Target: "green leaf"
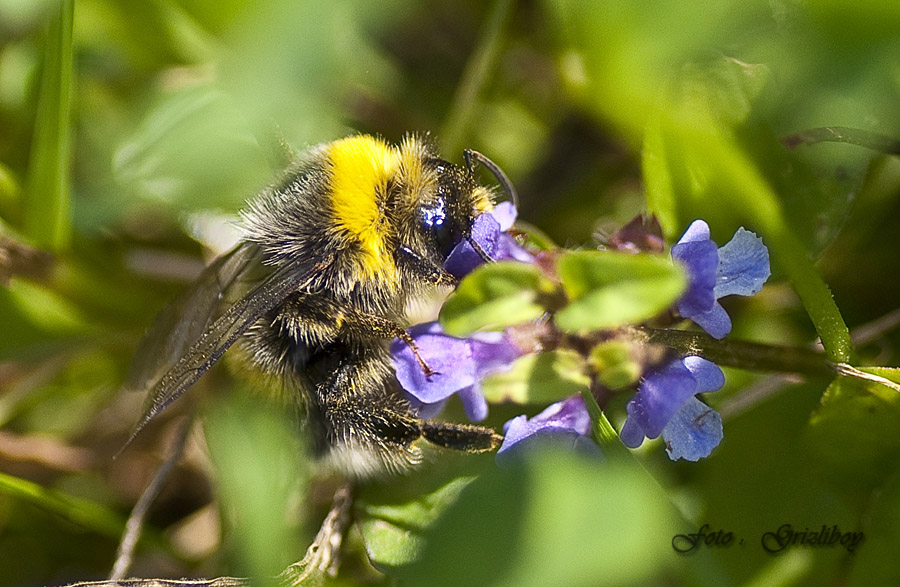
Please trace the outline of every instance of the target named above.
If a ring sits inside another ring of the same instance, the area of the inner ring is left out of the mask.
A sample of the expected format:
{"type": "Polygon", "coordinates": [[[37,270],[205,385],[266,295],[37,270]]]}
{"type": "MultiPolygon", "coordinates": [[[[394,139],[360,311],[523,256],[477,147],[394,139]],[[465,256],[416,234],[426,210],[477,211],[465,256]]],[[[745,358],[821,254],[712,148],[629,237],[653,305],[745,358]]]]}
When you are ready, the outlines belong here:
{"type": "Polygon", "coordinates": [[[438,576],[442,585],[614,585],[647,583],[675,558],[668,544],[672,533],[672,513],[657,484],[634,462],[612,463],[580,457],[570,451],[538,450],[508,468],[488,470],[464,490],[458,499],[426,533],[427,542],[419,560],[404,572],[410,584],[430,584],[438,576]]]}
{"type": "Polygon", "coordinates": [[[686,287],[687,282],[683,271],[667,258],[651,255],[633,255],[609,251],[571,251],[558,258],[557,269],[563,286],[571,302],[556,315],[556,324],[567,331],[580,332],[593,329],[609,328],[642,321],[654,317],[674,303],[686,287]]]}
{"type": "Polygon", "coordinates": [[[15,279],[5,288],[0,287],[0,321],[6,334],[0,342],[0,360],[16,357],[26,356],[35,350],[58,342],[98,331],[80,308],[69,300],[50,289],[21,279],[15,279]]]}
{"type": "Polygon", "coordinates": [[[123,200],[130,201],[135,195],[143,199],[168,201],[185,209],[214,208],[235,209],[269,179],[271,172],[264,155],[245,118],[228,95],[212,86],[206,85],[180,89],[159,99],[148,112],[135,132],[120,145],[113,158],[113,173],[124,194],[123,200]]]}
{"type": "Polygon", "coordinates": [[[54,15],[47,38],[35,128],[26,180],[26,202],[25,233],[38,246],[59,250],[67,247],[70,239],[71,224],[69,208],[70,192],[70,158],[73,63],[73,32],[74,0],[61,0],[58,13],[54,15]]]}
{"type": "Polygon", "coordinates": [[[440,321],[446,333],[456,336],[463,336],[479,329],[497,329],[535,319],[544,313],[544,308],[538,301],[539,296],[553,292],[553,285],[536,266],[512,261],[485,264],[480,266],[462,280],[455,292],[441,308],[440,321]]]}
{"type": "Polygon", "coordinates": [[[366,502],[360,499],[358,504],[366,515],[361,524],[361,529],[365,543],[367,553],[372,563],[389,573],[405,565],[409,565],[418,559],[425,544],[423,533],[451,503],[455,502],[462,490],[472,481],[472,477],[452,478],[448,483],[408,501],[398,504],[366,502]]]}
{"type": "MultiPolygon", "coordinates": [[[[897,470],[897,464],[900,460],[900,436],[897,432],[900,427],[900,394],[878,383],[849,377],[838,377],[828,388],[822,398],[821,406],[811,418],[806,437],[812,448],[828,466],[830,472],[839,483],[850,483],[854,486],[874,486],[881,482],[885,476],[897,470]]],[[[900,381],[900,369],[888,368],[868,368],[864,369],[893,381],[900,381]]]]}
{"type": "Polygon", "coordinates": [[[669,146],[666,141],[659,114],[649,119],[644,135],[641,164],[648,212],[655,214],[664,230],[665,235],[672,239],[676,237],[676,232],[680,226],[678,212],[677,197],[674,184],[673,173],[669,168],[671,157],[667,152],[669,146]]]}
{"type": "Polygon", "coordinates": [[[492,374],[481,382],[481,391],[489,403],[511,402],[521,404],[536,404],[549,403],[574,395],[590,385],[590,378],[586,375],[584,359],[575,351],[558,350],[539,354],[532,353],[524,355],[516,360],[508,371],[492,374]]]}

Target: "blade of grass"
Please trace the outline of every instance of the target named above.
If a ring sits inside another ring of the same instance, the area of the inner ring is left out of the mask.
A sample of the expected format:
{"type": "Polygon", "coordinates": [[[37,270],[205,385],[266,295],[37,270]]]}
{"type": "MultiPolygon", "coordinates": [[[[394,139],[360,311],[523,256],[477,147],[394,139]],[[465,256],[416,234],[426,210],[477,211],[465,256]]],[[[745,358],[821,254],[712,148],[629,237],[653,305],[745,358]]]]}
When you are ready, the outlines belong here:
{"type": "Polygon", "coordinates": [[[505,29],[513,4],[512,0],[496,0],[480,37],[478,46],[468,62],[459,85],[453,99],[448,117],[441,130],[442,152],[449,154],[460,151],[475,112],[479,95],[489,76],[495,69],[499,51],[505,36],[505,29]]]}
{"type": "Polygon", "coordinates": [[[0,492],[32,504],[40,508],[57,515],[71,522],[100,534],[117,540],[124,529],[124,519],[116,513],[97,503],[65,494],[8,474],[0,473],[0,492]]]}
{"type": "Polygon", "coordinates": [[[35,127],[26,181],[25,220],[24,225],[25,233],[36,246],[59,251],[67,247],[70,239],[71,225],[69,214],[71,117],[73,72],[73,30],[74,0],[62,0],[49,28],[42,74],[35,127]]]}
{"type": "Polygon", "coordinates": [[[618,435],[588,388],[582,388],[581,394],[591,418],[592,424],[592,435],[603,450],[608,452],[609,455],[620,455],[628,454],[627,450],[621,442],[618,435]]]}

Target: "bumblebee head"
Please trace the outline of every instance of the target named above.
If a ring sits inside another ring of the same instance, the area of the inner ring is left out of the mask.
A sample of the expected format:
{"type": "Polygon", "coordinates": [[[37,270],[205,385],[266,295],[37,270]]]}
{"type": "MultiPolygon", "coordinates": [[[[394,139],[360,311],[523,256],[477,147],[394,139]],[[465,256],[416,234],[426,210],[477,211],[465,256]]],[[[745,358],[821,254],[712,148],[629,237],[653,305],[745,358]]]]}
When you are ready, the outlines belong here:
{"type": "Polygon", "coordinates": [[[439,158],[431,158],[425,161],[426,168],[430,170],[436,179],[433,193],[423,201],[417,211],[417,221],[421,232],[441,260],[445,260],[455,246],[463,240],[471,237],[472,224],[477,216],[493,207],[489,190],[476,184],[472,175],[461,168],[439,158]]]}
{"type": "Polygon", "coordinates": [[[489,159],[477,151],[468,150],[464,152],[466,164],[465,170],[440,158],[430,157],[425,159],[425,166],[435,178],[436,187],[431,197],[424,199],[417,212],[420,229],[438,252],[441,260],[445,260],[457,244],[464,240],[468,241],[474,250],[488,263],[491,259],[472,237],[472,226],[478,215],[493,208],[492,194],[488,189],[478,185],[474,176],[475,165],[480,163],[492,173],[514,205],[518,204],[516,191],[503,171],[489,159]]]}

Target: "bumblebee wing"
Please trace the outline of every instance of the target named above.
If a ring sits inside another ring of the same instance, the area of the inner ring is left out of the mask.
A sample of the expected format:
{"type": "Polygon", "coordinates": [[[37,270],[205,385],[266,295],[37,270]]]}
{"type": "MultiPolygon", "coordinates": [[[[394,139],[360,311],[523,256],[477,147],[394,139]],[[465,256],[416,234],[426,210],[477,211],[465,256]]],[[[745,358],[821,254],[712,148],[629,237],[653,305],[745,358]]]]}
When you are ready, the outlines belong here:
{"type": "MultiPolygon", "coordinates": [[[[247,285],[240,277],[255,267],[247,267],[237,272],[232,283],[247,286],[249,291],[238,299],[200,331],[183,353],[178,354],[173,364],[152,382],[145,410],[129,440],[129,443],[147,423],[178,397],[215,363],[246,329],[264,314],[282,302],[294,291],[301,287],[309,277],[309,271],[291,264],[287,264],[273,269],[255,284],[247,285]]],[[[194,330],[195,326],[189,325],[188,330],[194,330]]],[[[254,263],[256,270],[261,267],[254,263]]],[[[258,259],[255,253],[252,257],[258,259]]]]}
{"type": "Polygon", "coordinates": [[[153,388],[168,370],[178,362],[214,320],[223,313],[227,304],[241,297],[254,281],[248,276],[261,266],[261,255],[258,245],[244,242],[227,254],[219,257],[205,269],[191,287],[161,311],[139,345],[125,382],[125,388],[132,391],[146,391],[153,388]]]}

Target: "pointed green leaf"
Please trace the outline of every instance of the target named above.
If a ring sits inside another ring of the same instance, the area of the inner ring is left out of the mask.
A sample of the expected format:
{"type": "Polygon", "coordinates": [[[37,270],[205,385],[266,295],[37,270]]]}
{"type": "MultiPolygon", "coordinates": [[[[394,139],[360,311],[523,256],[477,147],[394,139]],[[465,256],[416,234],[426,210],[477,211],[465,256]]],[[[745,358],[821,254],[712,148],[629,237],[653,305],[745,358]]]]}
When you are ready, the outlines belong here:
{"type": "Polygon", "coordinates": [[[361,524],[361,529],[366,546],[366,550],[371,562],[383,570],[394,569],[410,564],[418,559],[425,544],[423,533],[449,505],[456,501],[461,491],[472,481],[473,477],[458,477],[432,491],[423,494],[409,501],[397,504],[365,502],[361,499],[359,504],[366,515],[361,524]]]}
{"type": "Polygon", "coordinates": [[[0,493],[8,495],[31,503],[47,511],[54,513],[71,522],[105,536],[115,539],[119,537],[124,529],[125,522],[119,514],[95,502],[65,494],[59,491],[43,487],[33,482],[0,472],[0,493]]]}
{"type": "Polygon", "coordinates": [[[410,584],[429,584],[438,576],[442,585],[612,585],[652,583],[665,566],[667,557],[675,562],[669,544],[673,526],[673,512],[653,480],[633,461],[612,463],[581,457],[569,450],[537,450],[521,462],[506,468],[486,471],[460,494],[459,498],[426,533],[427,542],[418,561],[404,571],[410,584]]]}
{"type": "Polygon", "coordinates": [[[304,450],[292,428],[286,413],[247,394],[235,394],[224,397],[220,395],[212,405],[205,423],[210,456],[215,465],[218,479],[217,489],[226,511],[230,513],[229,521],[235,529],[232,535],[237,549],[239,568],[256,576],[273,576],[297,559],[297,553],[302,552],[290,513],[293,500],[308,476],[302,466],[304,450]]]}

